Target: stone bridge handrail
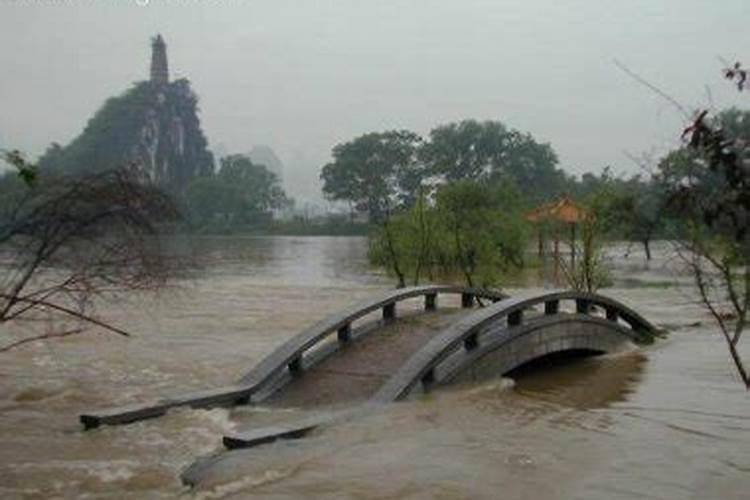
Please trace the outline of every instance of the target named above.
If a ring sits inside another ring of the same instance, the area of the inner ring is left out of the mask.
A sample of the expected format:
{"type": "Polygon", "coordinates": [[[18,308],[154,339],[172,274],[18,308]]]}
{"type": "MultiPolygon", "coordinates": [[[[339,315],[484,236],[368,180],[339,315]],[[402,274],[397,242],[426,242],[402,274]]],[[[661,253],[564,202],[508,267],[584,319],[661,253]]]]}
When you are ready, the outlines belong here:
{"type": "Polygon", "coordinates": [[[341,343],[348,342],[353,321],[381,308],[385,319],[396,317],[395,303],[418,296],[425,296],[425,309],[433,309],[437,306],[436,299],[438,294],[461,294],[463,307],[471,307],[475,298],[485,298],[496,302],[508,296],[496,291],[456,286],[434,285],[426,285],[386,291],[373,298],[367,299],[340,312],[333,314],[311,326],[285,342],[244,375],[237,384],[192,393],[176,397],[165,398],[145,403],[116,407],[83,414],[79,418],[86,429],[98,427],[103,424],[122,424],[160,416],[171,408],[183,406],[198,407],[207,407],[245,403],[279,372],[287,367],[294,372],[302,369],[302,355],[309,349],[324,340],[336,331],[341,343]]]}
{"type": "Polygon", "coordinates": [[[653,339],[654,327],[634,310],[611,298],[597,294],[571,291],[549,293],[529,298],[511,298],[505,299],[462,318],[444,330],[413,355],[385,384],[371,399],[375,402],[388,402],[404,398],[418,381],[428,382],[436,366],[462,345],[468,350],[477,348],[482,329],[506,317],[509,327],[521,325],[523,320],[523,311],[544,303],[546,316],[559,314],[559,301],[564,300],[573,300],[576,304],[576,312],[588,314],[592,306],[599,306],[605,308],[607,320],[615,322],[621,317],[630,327],[631,337],[637,342],[647,342],[653,339]]]}
{"type": "Polygon", "coordinates": [[[445,285],[424,285],[387,291],[358,303],[317,322],[288,340],[263,359],[240,379],[240,384],[253,384],[262,385],[286,366],[293,372],[301,369],[301,358],[304,353],[336,332],[341,342],[348,342],[352,322],[365,316],[379,309],[383,309],[383,318],[391,318],[395,316],[395,304],[404,300],[425,295],[425,307],[430,310],[436,307],[436,295],[441,294],[461,294],[463,307],[470,307],[474,298],[484,298],[495,302],[505,299],[507,295],[499,292],[485,289],[445,285]]]}

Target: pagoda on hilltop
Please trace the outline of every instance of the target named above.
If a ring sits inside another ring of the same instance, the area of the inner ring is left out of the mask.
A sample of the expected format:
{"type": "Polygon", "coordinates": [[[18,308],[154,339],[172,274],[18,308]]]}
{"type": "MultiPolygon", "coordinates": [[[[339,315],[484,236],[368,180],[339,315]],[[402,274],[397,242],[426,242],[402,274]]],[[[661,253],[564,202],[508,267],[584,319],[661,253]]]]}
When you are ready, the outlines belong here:
{"type": "Polygon", "coordinates": [[[68,174],[99,172],[120,168],[132,169],[143,183],[151,184],[172,193],[183,193],[189,184],[196,178],[212,174],[214,167],[214,160],[201,126],[198,111],[198,98],[185,77],[170,81],[166,44],[162,36],[158,34],[151,39],[150,78],[136,83],[122,93],[107,99],[87,123],[81,133],[66,146],[52,145],[39,161],[40,168],[51,169],[68,174]]]}
{"type": "Polygon", "coordinates": [[[167,54],[166,44],[160,34],[156,34],[158,35],[152,39],[152,52],[150,72],[150,80],[152,84],[163,86],[167,85],[169,82],[169,78],[167,54]]]}

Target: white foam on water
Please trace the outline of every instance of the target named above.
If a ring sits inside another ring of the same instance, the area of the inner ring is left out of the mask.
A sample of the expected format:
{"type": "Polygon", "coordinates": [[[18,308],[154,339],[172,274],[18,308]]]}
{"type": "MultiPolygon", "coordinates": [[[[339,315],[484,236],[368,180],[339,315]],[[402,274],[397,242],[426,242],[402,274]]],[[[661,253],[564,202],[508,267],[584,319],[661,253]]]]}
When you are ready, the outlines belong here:
{"type": "Polygon", "coordinates": [[[225,483],[214,487],[209,490],[197,492],[193,497],[198,500],[214,500],[221,499],[248,489],[258,487],[284,479],[294,473],[294,469],[286,470],[268,470],[256,475],[249,475],[237,480],[225,483]]]}

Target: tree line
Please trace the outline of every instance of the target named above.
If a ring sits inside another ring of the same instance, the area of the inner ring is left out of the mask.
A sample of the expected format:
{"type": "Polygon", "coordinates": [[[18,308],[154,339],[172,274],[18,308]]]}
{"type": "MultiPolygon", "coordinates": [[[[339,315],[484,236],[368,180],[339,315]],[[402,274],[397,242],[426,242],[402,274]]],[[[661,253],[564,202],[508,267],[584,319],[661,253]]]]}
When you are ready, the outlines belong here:
{"type": "MultiPolygon", "coordinates": [[[[670,201],[686,173],[701,168],[702,153],[686,143],[656,161],[639,162],[639,172],[628,177],[616,176],[608,166],[602,172],[571,176],[558,167],[558,158],[552,146],[497,121],[467,120],[435,127],[426,138],[407,130],[371,132],[334,146],[331,162],[322,167],[323,192],[328,199],[349,203],[350,210],[367,214],[371,224],[370,259],[392,271],[400,286],[446,277],[458,278],[472,286],[496,286],[503,276],[528,266],[527,248],[538,229],[527,222],[524,215],[538,205],[567,197],[582,204],[592,216],[581,223],[581,264],[596,262],[595,252],[605,240],[626,240],[641,246],[647,259],[651,260],[651,242],[657,238],[675,239],[685,236],[687,222],[670,201]]],[[[750,139],[750,112],[731,109],[718,114],[713,121],[739,144],[750,139]]],[[[569,284],[588,282],[591,289],[607,281],[604,272],[598,281],[571,274],[569,284]]],[[[563,231],[563,227],[547,227],[553,231],[563,231]]],[[[587,272],[584,268],[567,272],[587,272]]]]}

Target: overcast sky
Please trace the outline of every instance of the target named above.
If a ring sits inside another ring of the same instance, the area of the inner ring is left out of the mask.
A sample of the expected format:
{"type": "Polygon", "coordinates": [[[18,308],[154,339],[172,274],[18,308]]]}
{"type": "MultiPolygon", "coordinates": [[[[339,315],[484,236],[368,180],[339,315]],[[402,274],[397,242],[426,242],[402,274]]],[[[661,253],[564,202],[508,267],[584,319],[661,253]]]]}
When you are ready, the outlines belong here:
{"type": "Polygon", "coordinates": [[[496,119],[552,144],[564,169],[577,174],[611,165],[619,173],[636,172],[624,153],[661,152],[675,145],[684,121],[669,104],[619,70],[612,61],[619,60],[689,108],[748,106],[750,94],[740,94],[721,77],[722,59],[744,61],[750,67],[750,0],[454,0],[0,0],[0,147],[13,147],[39,155],[52,140],[65,144],[81,131],[88,118],[110,96],[121,93],[133,82],[147,78],[150,58],[150,36],[160,32],[167,42],[171,77],[188,77],[199,96],[202,124],[212,146],[220,144],[230,152],[246,152],[255,144],[269,144],[287,165],[286,178],[293,195],[310,197],[317,192],[316,178],[333,145],[367,132],[404,127],[425,134],[436,124],[468,118],[496,119]]]}

